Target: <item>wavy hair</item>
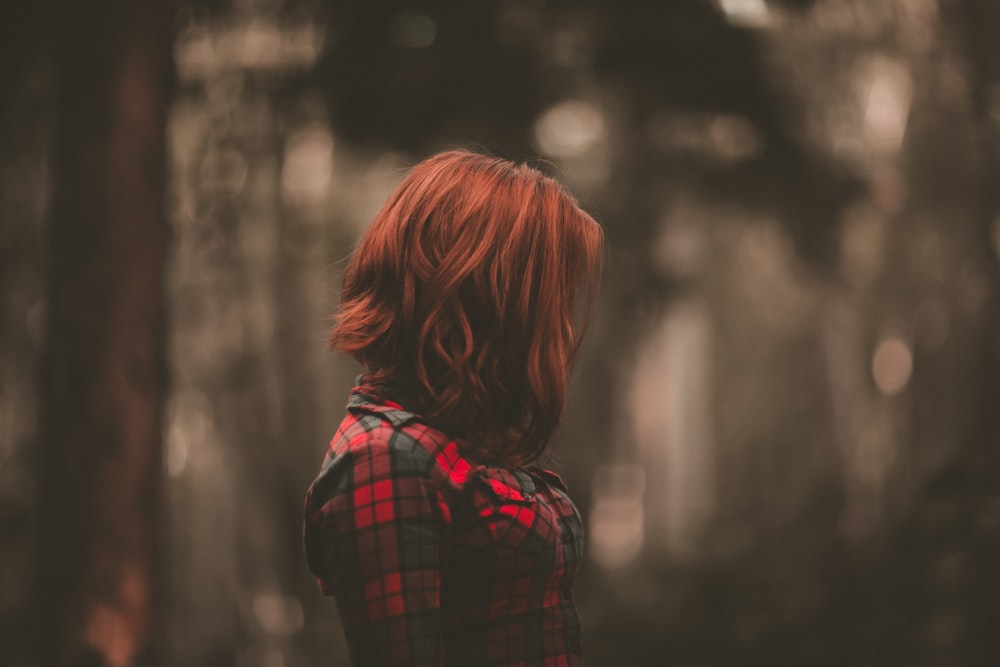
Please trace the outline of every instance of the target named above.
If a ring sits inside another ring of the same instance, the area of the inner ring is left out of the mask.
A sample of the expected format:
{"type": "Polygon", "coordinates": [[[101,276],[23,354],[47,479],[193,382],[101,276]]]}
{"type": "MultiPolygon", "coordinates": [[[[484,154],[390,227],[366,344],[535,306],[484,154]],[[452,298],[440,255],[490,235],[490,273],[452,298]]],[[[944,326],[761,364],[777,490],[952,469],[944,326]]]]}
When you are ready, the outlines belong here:
{"type": "Polygon", "coordinates": [[[603,258],[604,231],[555,180],[528,165],[461,150],[439,153],[416,165],[393,192],[362,237],[344,272],[340,305],[331,333],[331,346],[351,355],[366,368],[369,381],[407,387],[408,407],[457,441],[469,453],[509,465],[529,464],[543,453],[564,411],[569,369],[577,352],[597,294],[603,258]]]}

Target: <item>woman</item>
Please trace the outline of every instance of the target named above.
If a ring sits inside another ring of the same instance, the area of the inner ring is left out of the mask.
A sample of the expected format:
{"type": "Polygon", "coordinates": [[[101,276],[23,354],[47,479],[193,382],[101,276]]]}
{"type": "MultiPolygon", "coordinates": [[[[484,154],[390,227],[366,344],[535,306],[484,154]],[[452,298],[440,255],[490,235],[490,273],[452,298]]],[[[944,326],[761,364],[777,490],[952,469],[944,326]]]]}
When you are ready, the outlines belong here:
{"type": "Polygon", "coordinates": [[[448,151],[415,166],[384,205],[361,240],[345,272],[340,308],[331,335],[332,346],[355,357],[367,369],[350,395],[346,414],[306,499],[304,538],[308,563],[324,593],[335,596],[355,665],[582,665],[579,624],[571,587],[583,543],[581,519],[558,475],[533,465],[545,450],[564,408],[569,364],[577,351],[599,280],[603,231],[556,182],[531,167],[464,151],[448,151]]]}

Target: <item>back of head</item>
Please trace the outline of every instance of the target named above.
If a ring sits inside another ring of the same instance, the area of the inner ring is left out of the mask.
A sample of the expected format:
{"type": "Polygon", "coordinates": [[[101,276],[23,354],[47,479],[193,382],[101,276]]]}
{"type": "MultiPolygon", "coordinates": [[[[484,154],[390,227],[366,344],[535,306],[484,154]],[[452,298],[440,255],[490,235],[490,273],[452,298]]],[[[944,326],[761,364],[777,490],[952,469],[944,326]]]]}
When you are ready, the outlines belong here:
{"type": "Polygon", "coordinates": [[[536,459],[546,446],[564,409],[568,370],[579,344],[598,287],[603,249],[603,232],[597,223],[583,211],[559,183],[530,166],[456,149],[435,155],[415,166],[392,194],[361,239],[345,271],[340,308],[330,337],[333,346],[356,357],[373,378],[411,386],[411,409],[479,455],[517,466],[536,459]]]}

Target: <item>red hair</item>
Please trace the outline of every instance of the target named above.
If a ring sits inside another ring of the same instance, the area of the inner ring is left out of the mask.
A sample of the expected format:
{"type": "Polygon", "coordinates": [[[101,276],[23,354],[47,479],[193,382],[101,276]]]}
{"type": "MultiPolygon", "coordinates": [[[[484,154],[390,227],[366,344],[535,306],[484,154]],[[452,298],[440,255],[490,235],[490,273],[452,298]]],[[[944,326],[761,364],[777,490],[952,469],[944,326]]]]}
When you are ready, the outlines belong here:
{"type": "Polygon", "coordinates": [[[569,368],[579,346],[600,279],[604,239],[603,230],[556,181],[530,166],[456,149],[435,155],[415,166],[388,199],[359,242],[344,274],[340,307],[331,334],[331,346],[350,354],[367,368],[369,380],[408,387],[409,408],[455,439],[470,453],[510,465],[528,464],[541,456],[564,410],[569,368]]]}

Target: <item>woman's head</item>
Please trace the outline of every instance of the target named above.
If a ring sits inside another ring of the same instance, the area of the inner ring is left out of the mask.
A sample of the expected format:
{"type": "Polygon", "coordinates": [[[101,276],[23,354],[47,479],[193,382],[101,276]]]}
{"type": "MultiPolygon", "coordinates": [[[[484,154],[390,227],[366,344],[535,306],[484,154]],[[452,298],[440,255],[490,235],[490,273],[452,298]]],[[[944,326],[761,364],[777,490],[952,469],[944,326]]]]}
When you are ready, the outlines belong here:
{"type": "Polygon", "coordinates": [[[412,387],[412,408],[451,436],[463,439],[468,447],[513,464],[527,463],[541,455],[564,409],[569,366],[577,350],[597,289],[603,254],[603,231],[556,182],[530,166],[458,150],[440,153],[416,165],[393,192],[360,241],[344,274],[341,303],[331,335],[332,346],[355,357],[375,379],[400,382],[412,387]]]}

